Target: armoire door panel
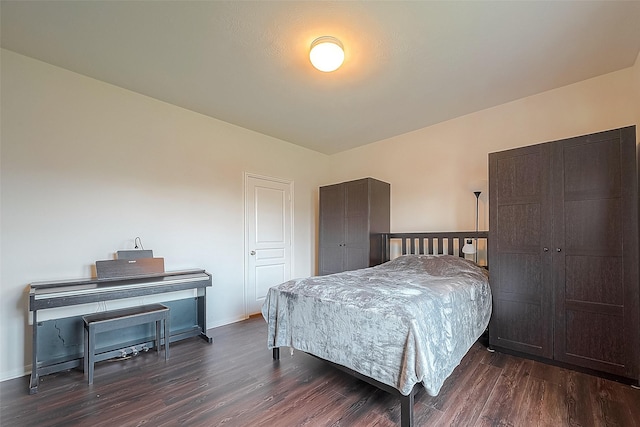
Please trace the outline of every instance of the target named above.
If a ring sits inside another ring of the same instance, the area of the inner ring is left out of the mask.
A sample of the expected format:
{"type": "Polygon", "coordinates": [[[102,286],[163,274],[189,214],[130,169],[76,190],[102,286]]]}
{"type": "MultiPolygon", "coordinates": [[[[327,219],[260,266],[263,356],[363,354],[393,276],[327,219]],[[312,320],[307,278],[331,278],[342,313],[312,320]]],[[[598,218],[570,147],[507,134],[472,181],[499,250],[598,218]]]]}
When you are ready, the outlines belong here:
{"type": "Polygon", "coordinates": [[[541,244],[540,238],[541,232],[541,210],[539,204],[527,203],[529,204],[500,204],[497,208],[497,215],[500,226],[497,233],[497,247],[500,252],[537,252],[541,244]]]}
{"type": "Polygon", "coordinates": [[[623,374],[621,368],[625,366],[624,342],[622,334],[610,332],[624,329],[623,317],[575,310],[567,310],[565,326],[566,332],[565,350],[567,356],[566,361],[593,369],[606,370],[619,375],[623,374]]]}
{"type": "Polygon", "coordinates": [[[584,301],[565,299],[564,306],[566,312],[578,311],[610,316],[617,316],[621,317],[624,316],[624,311],[623,306],[584,301]]]}
{"type": "Polygon", "coordinates": [[[367,217],[364,214],[359,216],[349,216],[345,218],[344,243],[347,245],[360,245],[365,247],[369,247],[369,230],[367,217]]]}
{"type": "Polygon", "coordinates": [[[351,182],[345,184],[345,213],[347,217],[366,217],[368,214],[368,207],[369,203],[368,196],[368,185],[366,180],[360,180],[351,182]]]}
{"type": "Polygon", "coordinates": [[[535,152],[530,152],[517,155],[510,157],[505,157],[497,160],[497,171],[496,190],[502,203],[512,203],[524,200],[536,199],[540,197],[540,192],[542,184],[542,160],[539,153],[535,152]]]}
{"type": "Polygon", "coordinates": [[[323,275],[327,274],[331,274],[344,271],[344,249],[341,247],[326,247],[320,247],[319,260],[319,274],[323,275]]]}
{"type": "Polygon", "coordinates": [[[623,221],[621,207],[621,199],[617,199],[583,200],[565,201],[564,206],[564,227],[565,233],[564,248],[572,253],[578,253],[582,250],[591,253],[595,251],[617,256],[622,255],[622,225],[623,221]]]}
{"type": "Polygon", "coordinates": [[[337,185],[331,185],[320,188],[323,207],[326,208],[321,213],[321,215],[336,216],[344,216],[343,212],[344,210],[345,198],[344,189],[337,185]]]}
{"type": "Polygon", "coordinates": [[[323,234],[321,244],[323,246],[331,246],[336,247],[343,243],[344,237],[344,218],[340,217],[323,217],[322,220],[323,234]]]}
{"type": "Polygon", "coordinates": [[[566,300],[591,302],[620,306],[624,305],[624,286],[623,265],[621,257],[585,256],[565,256],[565,296],[566,300]]]}
{"type": "Polygon", "coordinates": [[[542,273],[541,256],[537,254],[503,253],[496,263],[500,263],[497,269],[498,279],[501,285],[499,290],[501,298],[508,294],[515,294],[525,296],[536,301],[540,304],[542,292],[542,273]]]}
{"type": "Polygon", "coordinates": [[[353,270],[361,268],[368,265],[369,261],[369,246],[362,247],[362,246],[359,247],[347,246],[345,250],[345,271],[353,270]]]}
{"type": "Polygon", "coordinates": [[[575,145],[569,145],[563,149],[564,169],[564,188],[565,198],[583,197],[620,197],[621,180],[620,171],[620,145],[618,140],[609,139],[601,141],[575,145]]]}
{"type": "Polygon", "coordinates": [[[525,351],[532,354],[543,355],[546,339],[543,329],[539,327],[543,322],[543,312],[542,307],[538,304],[532,304],[516,301],[501,300],[499,309],[494,312],[497,322],[495,333],[496,340],[494,345],[510,348],[519,351],[525,351]]]}
{"type": "Polygon", "coordinates": [[[498,301],[498,305],[505,301],[520,303],[537,306],[542,306],[546,303],[540,300],[540,295],[535,295],[528,293],[504,292],[494,292],[493,295],[495,301],[498,301]]]}

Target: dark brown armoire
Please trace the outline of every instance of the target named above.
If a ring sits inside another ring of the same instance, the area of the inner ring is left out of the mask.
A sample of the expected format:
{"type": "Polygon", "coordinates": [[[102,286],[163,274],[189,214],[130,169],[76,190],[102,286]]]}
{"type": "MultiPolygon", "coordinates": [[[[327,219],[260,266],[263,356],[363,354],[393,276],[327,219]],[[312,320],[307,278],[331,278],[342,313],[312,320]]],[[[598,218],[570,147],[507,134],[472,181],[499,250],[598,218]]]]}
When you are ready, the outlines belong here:
{"type": "Polygon", "coordinates": [[[489,246],[491,257],[490,278],[494,303],[489,332],[492,346],[595,370],[638,381],[640,377],[640,307],[638,205],[638,174],[636,160],[635,126],[489,154],[490,231],[489,246]]]}
{"type": "Polygon", "coordinates": [[[371,178],[365,178],[358,180],[320,187],[319,194],[319,274],[323,275],[373,266],[382,263],[382,245],[380,233],[388,233],[390,229],[390,184],[371,178]]]}

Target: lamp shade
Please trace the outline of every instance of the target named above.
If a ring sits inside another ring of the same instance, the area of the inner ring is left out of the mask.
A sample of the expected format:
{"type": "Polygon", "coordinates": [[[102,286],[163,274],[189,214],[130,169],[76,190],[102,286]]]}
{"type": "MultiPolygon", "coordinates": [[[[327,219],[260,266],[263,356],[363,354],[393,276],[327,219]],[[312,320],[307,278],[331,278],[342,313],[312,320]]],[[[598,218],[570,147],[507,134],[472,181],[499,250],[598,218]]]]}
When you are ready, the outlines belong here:
{"type": "Polygon", "coordinates": [[[471,240],[467,240],[465,244],[462,249],[462,252],[465,254],[475,254],[476,252],[475,246],[472,244],[471,240]]]}
{"type": "Polygon", "coordinates": [[[330,36],[324,36],[316,39],[312,42],[309,56],[312,64],[318,70],[325,72],[330,72],[334,71],[340,67],[344,60],[344,52],[342,44],[338,39],[330,36]]]}

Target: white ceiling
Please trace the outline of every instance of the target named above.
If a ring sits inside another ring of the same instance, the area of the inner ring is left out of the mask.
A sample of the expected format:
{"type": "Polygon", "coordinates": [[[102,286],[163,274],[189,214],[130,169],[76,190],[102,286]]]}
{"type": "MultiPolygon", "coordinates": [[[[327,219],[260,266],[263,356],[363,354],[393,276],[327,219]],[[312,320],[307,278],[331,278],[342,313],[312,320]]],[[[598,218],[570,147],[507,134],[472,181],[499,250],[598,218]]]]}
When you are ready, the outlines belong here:
{"type": "Polygon", "coordinates": [[[640,50],[640,1],[541,1],[467,2],[441,1],[346,1],[9,1],[1,0],[1,47],[188,109],[327,154],[331,154],[401,134],[499,104],[632,66],[640,50]],[[308,62],[308,49],[312,41],[323,34],[338,37],[345,46],[345,63],[337,72],[322,74],[308,62]]]}

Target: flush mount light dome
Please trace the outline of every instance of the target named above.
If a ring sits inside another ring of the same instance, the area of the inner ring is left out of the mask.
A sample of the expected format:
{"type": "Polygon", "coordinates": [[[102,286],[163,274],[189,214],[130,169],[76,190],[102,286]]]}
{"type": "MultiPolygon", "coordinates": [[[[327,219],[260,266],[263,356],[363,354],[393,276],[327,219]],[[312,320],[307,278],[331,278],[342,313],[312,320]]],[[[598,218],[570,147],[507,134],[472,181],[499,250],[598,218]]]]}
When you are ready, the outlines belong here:
{"type": "Polygon", "coordinates": [[[344,52],[342,44],[338,39],[330,36],[323,36],[314,40],[311,45],[310,56],[310,60],[313,66],[317,69],[324,72],[330,72],[334,71],[340,67],[344,60],[344,52]]]}

